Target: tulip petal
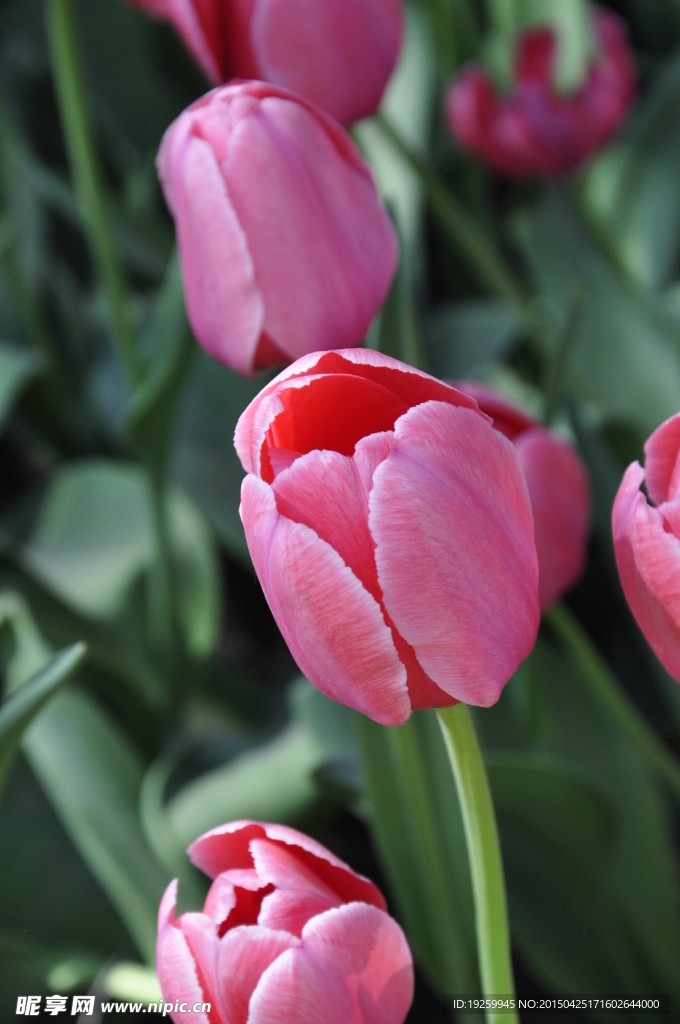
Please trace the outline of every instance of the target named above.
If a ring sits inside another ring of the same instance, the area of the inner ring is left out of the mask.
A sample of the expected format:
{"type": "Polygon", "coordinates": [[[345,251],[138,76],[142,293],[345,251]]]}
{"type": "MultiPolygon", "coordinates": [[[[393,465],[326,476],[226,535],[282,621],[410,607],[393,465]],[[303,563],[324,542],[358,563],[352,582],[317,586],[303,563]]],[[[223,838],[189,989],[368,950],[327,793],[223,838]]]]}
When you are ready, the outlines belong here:
{"type": "MultiPolygon", "coordinates": [[[[213,84],[217,85],[223,78],[220,59],[214,50],[215,36],[215,28],[209,24],[210,18],[200,18],[202,12],[192,0],[131,0],[133,5],[142,7],[148,12],[171,21],[187,47],[213,84]]],[[[209,6],[214,10],[214,4],[209,6]]]]}
{"type": "Polygon", "coordinates": [[[626,471],[613,506],[612,525],[616,561],[623,590],[634,617],[648,642],[663,665],[676,680],[680,681],[680,540],[665,529],[661,511],[650,506],[639,489],[645,474],[638,463],[633,463],[626,471]]]}
{"type": "Polygon", "coordinates": [[[385,606],[398,631],[412,647],[427,676],[454,698],[486,707],[497,701],[502,688],[533,648],[539,624],[538,569],[529,496],[514,447],[477,412],[432,401],[411,410],[396,423],[393,453],[377,468],[370,498],[369,525],[376,544],[376,563],[385,606]]]}
{"type": "Polygon", "coordinates": [[[583,570],[586,556],[586,546],[590,517],[590,496],[588,478],[580,458],[570,445],[540,427],[525,432],[515,442],[518,455],[525,475],[532,506],[539,566],[539,600],[542,611],[547,609],[578,580],[583,570]]]}
{"type": "Polygon", "coordinates": [[[227,1024],[245,1024],[249,1019],[248,1015],[250,999],[264,971],[283,954],[299,945],[294,935],[257,926],[244,926],[230,931],[220,940],[217,961],[217,974],[220,980],[217,998],[222,1020],[227,1024]]]}
{"type": "MultiPolygon", "coordinates": [[[[156,962],[159,982],[165,1001],[174,1003],[178,999],[182,1002],[187,1001],[192,1008],[196,1003],[210,1002],[210,1000],[200,983],[195,962],[180,927],[175,921],[174,913],[177,895],[177,879],[168,886],[160,905],[158,926],[157,957],[156,962]]],[[[221,1024],[215,1013],[191,1012],[180,1015],[181,1019],[189,1024],[221,1024]]],[[[170,1017],[176,1022],[180,1018],[171,1012],[170,1017]]]]}
{"type": "Polygon", "coordinates": [[[304,929],[301,944],[285,953],[264,972],[251,998],[248,1024],[403,1024],[413,997],[413,969],[410,951],[399,926],[383,912],[364,904],[354,903],[332,910],[311,920],[304,929]]]}
{"type": "Polygon", "coordinates": [[[288,97],[273,95],[264,99],[232,129],[226,161],[222,165],[230,198],[245,233],[265,307],[264,329],[275,344],[293,360],[310,349],[333,348],[362,343],[374,314],[386,296],[397,263],[398,245],[389,217],[377,201],[372,181],[338,153],[334,139],[312,109],[288,97]]]}
{"type": "Polygon", "coordinates": [[[652,502],[657,506],[678,496],[678,469],[680,462],[680,413],[670,418],[654,431],[644,445],[645,459],[644,477],[647,491],[652,502]]]}
{"type": "Polygon", "coordinates": [[[396,62],[400,46],[402,22],[399,0],[344,0],[322,3],[314,0],[258,0],[252,25],[253,48],[262,71],[262,76],[310,99],[345,125],[372,114],[378,109],[383,91],[396,62]]]}
{"type": "Polygon", "coordinates": [[[277,512],[273,489],[255,477],[249,476],[243,481],[241,514],[253,563],[273,614],[301,671],[327,696],[365,713],[381,724],[396,725],[406,721],[410,712],[405,670],[399,659],[379,605],[333,549],[306,526],[289,521],[277,512]]]}
{"type": "Polygon", "coordinates": [[[202,139],[192,135],[176,138],[168,132],[159,153],[158,167],[176,222],[188,315],[195,333],[209,353],[241,373],[251,373],[263,325],[264,313],[262,297],[255,280],[253,264],[246,237],[235,213],[211,147],[202,139]]]}
{"type": "Polygon", "coordinates": [[[342,900],[329,886],[325,885],[315,872],[298,857],[294,848],[288,849],[270,841],[254,840],[251,844],[251,850],[258,873],[263,880],[274,886],[274,891],[264,898],[258,920],[258,924],[272,929],[285,931],[299,937],[307,921],[311,918],[341,904],[342,900]]]}

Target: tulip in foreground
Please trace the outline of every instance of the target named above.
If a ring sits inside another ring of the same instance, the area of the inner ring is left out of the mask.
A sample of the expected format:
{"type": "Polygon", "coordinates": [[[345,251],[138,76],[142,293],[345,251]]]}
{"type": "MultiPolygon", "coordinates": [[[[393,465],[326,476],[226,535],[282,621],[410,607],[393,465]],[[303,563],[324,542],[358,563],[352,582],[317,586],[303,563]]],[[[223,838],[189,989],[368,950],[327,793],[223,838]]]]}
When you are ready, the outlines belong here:
{"type": "Polygon", "coordinates": [[[452,132],[465,147],[504,174],[522,176],[556,176],[572,171],[587,157],[602,147],[615,134],[628,112],[635,96],[636,77],[633,57],[624,23],[611,12],[600,8],[594,12],[599,52],[581,88],[572,95],[560,95],[553,81],[558,41],[552,29],[541,28],[524,32],[518,42],[516,81],[511,96],[501,96],[485,70],[476,64],[469,66],[450,88],[447,99],[447,117],[452,132]]]}
{"type": "Polygon", "coordinates": [[[489,388],[476,382],[459,382],[458,387],[476,400],[481,410],[493,418],[493,426],[514,443],[526,480],[532,505],[539,570],[539,598],[541,610],[546,610],[577,582],[585,566],[590,518],[590,491],[588,478],[584,465],[573,447],[489,388]]]}
{"type": "Polygon", "coordinates": [[[670,674],[680,683],[680,413],[659,427],[645,443],[645,469],[636,461],[627,468],[614,503],[612,521],[615,554],[622,587],[631,610],[640,628],[659,659],[670,674]],[[639,488],[644,482],[649,500],[639,488]]]}
{"type": "Polygon", "coordinates": [[[387,914],[385,900],[371,881],[359,875],[315,841],[285,826],[244,821],[223,825],[199,838],[188,850],[192,862],[214,880],[201,913],[187,913],[175,918],[177,882],[170,883],[158,911],[157,972],[165,1004],[184,1004],[189,1008],[209,1003],[211,1012],[169,1013],[172,1020],[189,1024],[403,1024],[413,997],[414,978],[411,953],[399,925],[387,914]]]}
{"type": "Polygon", "coordinates": [[[398,59],[402,35],[401,0],[285,0],[131,0],[135,5],[172,22],[187,46],[214,86],[235,78],[264,80],[293,91],[320,106],[345,125],[373,114],[378,108],[386,85],[398,59]]]}
{"type": "Polygon", "coordinates": [[[399,252],[392,224],[379,199],[371,175],[350,138],[337,123],[313,105],[281,89],[252,81],[214,90],[185,111],[167,131],[158,156],[158,170],[176,225],[188,315],[197,339],[211,355],[245,375],[265,366],[288,363],[309,351],[360,344],[391,283],[399,252]]]}
{"type": "Polygon", "coordinates": [[[494,429],[473,399],[423,373],[371,350],[313,354],[297,362],[268,385],[244,412],[237,425],[235,445],[247,474],[242,487],[241,515],[251,556],[272,612],[302,672],[326,695],[388,726],[406,722],[412,709],[448,706],[458,701],[487,707],[497,701],[502,688],[534,646],[539,621],[538,572],[530,499],[514,445],[494,429]]]}

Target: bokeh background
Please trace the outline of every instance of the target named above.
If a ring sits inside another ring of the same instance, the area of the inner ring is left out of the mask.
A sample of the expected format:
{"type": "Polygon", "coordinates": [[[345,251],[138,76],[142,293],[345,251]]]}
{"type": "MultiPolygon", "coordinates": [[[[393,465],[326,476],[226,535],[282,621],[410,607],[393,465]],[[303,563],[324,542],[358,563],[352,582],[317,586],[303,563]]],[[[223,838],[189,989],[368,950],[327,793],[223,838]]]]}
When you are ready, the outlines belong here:
{"type": "MultiPolygon", "coordinates": [[[[211,826],[240,816],[287,822],[306,830],[383,887],[414,948],[420,977],[411,1023],[447,1021],[446,994],[478,991],[470,885],[460,815],[436,720],[421,712],[404,729],[384,731],[328,701],[299,676],[254,577],[238,515],[241,470],[231,444],[236,419],[267,378],[245,380],[209,359],[188,336],[172,232],[153,164],[163,130],[207,85],[169,26],[148,20],[119,0],[75,0],[90,108],[121,254],[149,367],[144,386],[131,395],[112,347],[109,323],[71,181],[52,80],[41,4],[36,0],[0,0],[0,657],[6,694],[40,669],[57,649],[85,640],[89,655],[69,685],[35,720],[7,777],[0,804],[0,1018],[13,1019],[17,994],[94,991],[122,999],[153,991],[152,965],[157,903],[168,879],[180,875],[181,908],[198,907],[206,887],[183,855],[188,843],[211,826]],[[169,469],[167,543],[177,599],[170,636],[160,614],[163,583],[149,479],[160,465],[169,469]]],[[[610,510],[623,471],[655,426],[680,408],[680,1],[626,0],[608,4],[628,22],[640,73],[640,101],[615,143],[568,180],[511,183],[479,165],[454,145],[442,119],[442,89],[463,63],[483,50],[486,28],[484,6],[474,0],[412,0],[404,52],[384,105],[395,126],[497,242],[545,326],[546,344],[529,335],[512,306],[485,288],[428,204],[420,181],[376,125],[366,121],[353,130],[396,220],[402,243],[402,268],[367,343],[446,378],[483,378],[540,418],[548,401],[553,426],[576,443],[592,477],[593,520],[587,571],[565,603],[576,632],[569,646],[546,623],[533,653],[494,708],[476,713],[501,828],[518,983],[524,993],[680,993],[679,802],[593,688],[593,672],[609,673],[662,743],[680,756],[680,687],[664,673],[636,628],[620,592],[611,544],[610,510]]]]}

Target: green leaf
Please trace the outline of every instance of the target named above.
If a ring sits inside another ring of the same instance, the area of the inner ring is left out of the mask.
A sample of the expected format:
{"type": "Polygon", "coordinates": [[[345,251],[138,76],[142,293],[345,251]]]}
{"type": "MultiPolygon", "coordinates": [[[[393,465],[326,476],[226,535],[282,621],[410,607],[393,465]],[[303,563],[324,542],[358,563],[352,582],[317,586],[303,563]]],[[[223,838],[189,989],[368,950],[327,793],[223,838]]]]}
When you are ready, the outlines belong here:
{"type": "Polygon", "coordinates": [[[509,305],[501,300],[476,299],[458,302],[435,309],[427,319],[425,327],[425,342],[433,373],[443,379],[460,379],[473,374],[483,365],[501,358],[515,339],[521,326],[517,315],[509,305]]]}
{"type": "Polygon", "coordinates": [[[439,725],[434,712],[415,712],[405,726],[389,730],[361,717],[359,723],[366,790],[371,809],[371,821],[377,847],[415,956],[436,990],[443,995],[479,992],[473,903],[463,824],[455,786],[439,725]]]}
{"type": "Polygon", "coordinates": [[[70,692],[62,694],[50,704],[24,737],[23,750],[74,845],[115,906],[143,956],[150,962],[154,960],[158,903],[168,879],[155,862],[144,839],[138,819],[137,806],[144,769],[138,755],[127,739],[103,710],[90,698],[80,693],[70,692]]]}
{"type": "Polygon", "coordinates": [[[40,361],[35,354],[27,350],[21,349],[0,341],[0,430],[1,430],[16,400],[25,386],[40,370],[40,361]]]}
{"type": "Polygon", "coordinates": [[[1,792],[25,731],[81,663],[85,656],[87,648],[80,642],[56,654],[47,666],[8,698],[0,707],[0,792],[1,792]]]}
{"type": "Polygon", "coordinates": [[[616,253],[629,272],[647,285],[658,288],[668,284],[680,253],[680,182],[676,173],[680,155],[680,125],[676,116],[680,99],[680,56],[676,55],[660,72],[623,141],[596,162],[585,181],[584,198],[592,215],[599,221],[616,253]]]}
{"type": "Polygon", "coordinates": [[[180,491],[173,493],[170,510],[170,533],[174,562],[174,584],[177,590],[178,610],[180,621],[183,627],[188,653],[197,658],[204,658],[212,652],[217,642],[222,614],[222,591],[217,549],[213,532],[196,506],[180,491]]]}
{"type": "Polygon", "coordinates": [[[633,420],[648,434],[662,421],[676,412],[680,404],[680,333],[651,293],[644,301],[630,290],[586,233],[564,196],[556,188],[548,188],[533,211],[518,221],[518,234],[537,284],[553,305],[562,323],[566,321],[575,293],[582,297],[565,378],[573,393],[584,402],[594,402],[606,417],[633,420]]]}
{"type": "Polygon", "coordinates": [[[226,821],[246,818],[287,822],[293,822],[307,810],[319,795],[312,777],[313,772],[324,761],[324,752],[310,730],[301,723],[293,723],[273,740],[238,756],[224,766],[203,775],[183,788],[167,805],[168,817],[180,848],[184,849],[200,835],[226,821]]]}

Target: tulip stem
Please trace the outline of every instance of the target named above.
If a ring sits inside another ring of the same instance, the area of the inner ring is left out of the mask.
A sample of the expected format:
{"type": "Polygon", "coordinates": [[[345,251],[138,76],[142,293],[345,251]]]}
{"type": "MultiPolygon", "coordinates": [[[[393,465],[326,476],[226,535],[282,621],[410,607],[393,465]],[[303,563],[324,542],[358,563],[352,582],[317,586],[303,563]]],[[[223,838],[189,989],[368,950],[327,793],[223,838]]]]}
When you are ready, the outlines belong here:
{"type": "Polygon", "coordinates": [[[658,775],[665,780],[676,796],[680,799],[680,764],[642,717],[624,692],[608,666],[576,619],[564,605],[556,605],[545,614],[546,621],[572,655],[582,674],[584,681],[588,682],[592,692],[600,704],[628,737],[632,740],[658,775]]]}
{"type": "Polygon", "coordinates": [[[401,136],[384,114],[377,114],[376,121],[386,138],[420,178],[427,199],[440,224],[456,248],[463,254],[483,285],[511,305],[521,317],[527,331],[539,344],[542,350],[552,351],[554,344],[546,324],[520,283],[509,268],[499,248],[493,239],[475,219],[468,214],[467,210],[436,173],[401,136]]]}
{"type": "Polygon", "coordinates": [[[127,303],[124,276],[113,239],[112,223],[85,97],[84,79],[71,0],[45,0],[46,24],[54,79],[61,119],[75,186],[100,280],[106,296],[113,333],[131,385],[139,384],[145,370],[127,303]]]}
{"type": "MultiPolygon", "coordinates": [[[[513,998],[515,993],[503,865],[493,803],[483,759],[469,707],[462,703],[437,712],[452,768],[462,812],[471,871],[475,910],[478,956],[483,995],[489,998],[513,998]]],[[[487,1024],[520,1024],[517,1012],[490,1009],[486,1014],[487,1024]]]]}

